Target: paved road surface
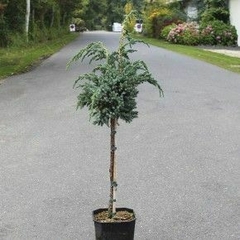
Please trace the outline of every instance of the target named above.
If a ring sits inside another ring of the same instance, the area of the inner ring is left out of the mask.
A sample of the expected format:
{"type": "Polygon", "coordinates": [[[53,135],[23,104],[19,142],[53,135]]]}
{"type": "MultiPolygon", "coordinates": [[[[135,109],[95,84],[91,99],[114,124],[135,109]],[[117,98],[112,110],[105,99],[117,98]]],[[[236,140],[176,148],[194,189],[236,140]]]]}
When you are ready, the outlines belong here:
{"type": "MultiPolygon", "coordinates": [[[[149,85],[141,85],[138,100],[139,117],[131,124],[120,123],[117,136],[119,173],[118,206],[133,207],[137,213],[136,240],[240,240],[240,75],[219,68],[212,65],[165,50],[154,47],[138,46],[139,52],[134,54],[134,58],[145,60],[165,91],[165,98],[159,99],[157,90],[149,85]]],[[[0,210],[0,240],[94,240],[94,230],[90,212],[94,209],[106,206],[108,197],[109,128],[99,127],[89,124],[87,110],[75,111],[77,91],[72,89],[73,82],[78,73],[91,69],[86,62],[80,65],[73,65],[70,71],[65,70],[66,63],[81,47],[90,41],[99,40],[103,41],[111,48],[117,45],[119,34],[100,32],[86,32],[73,42],[45,61],[31,72],[9,78],[0,85],[0,210]]]]}

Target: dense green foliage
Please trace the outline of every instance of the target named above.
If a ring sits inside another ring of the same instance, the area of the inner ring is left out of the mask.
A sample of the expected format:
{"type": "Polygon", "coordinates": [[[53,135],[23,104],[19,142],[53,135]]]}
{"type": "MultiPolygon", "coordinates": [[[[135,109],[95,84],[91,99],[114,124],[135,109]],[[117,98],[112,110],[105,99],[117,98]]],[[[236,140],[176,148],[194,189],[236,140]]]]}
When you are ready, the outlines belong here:
{"type": "MultiPolygon", "coordinates": [[[[195,5],[198,9],[198,17],[195,22],[190,22],[189,20],[185,22],[180,22],[174,21],[170,22],[161,28],[159,30],[153,37],[159,37],[168,41],[172,43],[178,44],[191,45],[215,45],[232,46],[236,46],[238,38],[236,28],[230,24],[230,15],[228,7],[228,1],[220,0],[204,0],[201,5],[199,1],[195,0],[195,5]]],[[[182,4],[186,7],[189,1],[183,1],[182,4]]],[[[158,14],[162,22],[164,20],[164,16],[159,14],[158,14]]],[[[163,11],[164,8],[162,8],[157,11],[163,11]]],[[[152,28],[155,24],[156,27],[156,23],[152,23],[152,28]]],[[[170,8],[167,4],[167,8],[170,9],[170,8]]],[[[183,19],[177,18],[181,21],[183,19]]]]}
{"type": "MultiPolygon", "coordinates": [[[[26,0],[21,1],[15,0],[0,0],[0,47],[25,45],[34,42],[44,42],[58,37],[69,30],[69,23],[75,23],[79,29],[84,29],[95,30],[104,29],[111,30],[114,22],[122,22],[129,6],[133,9],[137,9],[142,14],[137,18],[143,20],[143,34],[149,37],[160,38],[166,34],[166,26],[182,24],[190,21],[186,12],[188,4],[192,3],[196,6],[198,13],[198,17],[194,19],[199,23],[201,29],[210,26],[214,27],[215,32],[223,32],[222,28],[219,30],[216,25],[217,20],[224,22],[224,33],[226,26],[229,26],[232,36],[234,36],[234,30],[230,24],[229,17],[228,0],[189,0],[177,1],[157,0],[152,1],[142,0],[104,0],[100,1],[96,0],[30,0],[30,10],[29,27],[27,31],[27,17],[26,19],[27,5],[26,0]]],[[[196,35],[194,31],[186,29],[180,38],[184,38],[185,44],[196,44],[196,35]]],[[[209,40],[208,45],[212,42],[229,45],[234,45],[227,38],[223,41],[217,41],[209,40]]],[[[136,19],[131,22],[128,30],[133,30],[136,19]]],[[[206,37],[201,41],[206,43],[206,37]]]]}
{"type": "Polygon", "coordinates": [[[162,38],[172,43],[188,45],[215,45],[232,46],[236,46],[237,40],[237,33],[235,27],[234,27],[219,20],[215,20],[207,23],[203,23],[199,26],[196,22],[184,23],[176,25],[171,25],[164,28],[161,35],[162,38]]]}
{"type": "Polygon", "coordinates": [[[237,42],[237,33],[236,28],[219,20],[215,20],[206,24],[204,23],[199,26],[196,22],[184,23],[176,25],[171,25],[164,28],[161,35],[162,38],[172,43],[182,44],[187,45],[215,45],[232,46],[236,46],[237,42]]]}
{"type": "Polygon", "coordinates": [[[152,4],[147,5],[143,13],[144,27],[144,34],[151,37],[159,38],[164,27],[170,25],[174,23],[180,23],[186,20],[186,14],[183,13],[180,9],[181,8],[174,8],[165,4],[155,2],[152,4]]]}
{"type": "Polygon", "coordinates": [[[125,0],[104,0],[100,1],[96,0],[30,0],[30,17],[28,22],[26,17],[27,9],[27,0],[18,1],[20,0],[0,0],[0,47],[8,47],[12,45],[19,45],[19,40],[21,39],[20,43],[23,44],[34,42],[43,42],[61,36],[63,31],[67,32],[70,23],[74,23],[79,27],[83,29],[95,30],[98,29],[106,29],[110,30],[113,22],[122,22],[125,14],[124,8],[127,3],[131,3],[134,9],[142,9],[144,0],[131,0],[133,1],[125,0]]]}
{"type": "Polygon", "coordinates": [[[188,23],[183,23],[172,27],[167,35],[166,40],[170,41],[169,42],[187,45],[198,45],[200,36],[198,29],[198,25],[196,23],[192,22],[188,23]]]}
{"type": "Polygon", "coordinates": [[[228,10],[224,8],[208,8],[210,9],[206,9],[201,16],[201,22],[207,23],[212,21],[217,20],[221,21],[227,24],[229,24],[229,22],[230,14],[228,10]]]}
{"type": "Polygon", "coordinates": [[[93,118],[93,123],[97,125],[109,125],[110,119],[121,119],[127,122],[130,122],[139,115],[136,109],[136,98],[138,94],[137,85],[147,82],[157,87],[162,94],[161,88],[149,71],[146,65],[142,60],[134,61],[130,61],[129,54],[130,54],[136,51],[131,47],[140,41],[135,40],[128,35],[127,31],[123,31],[118,49],[112,52],[109,52],[102,42],[95,42],[91,43],[81,50],[78,54],[74,56],[70,63],[80,60],[83,61],[86,57],[90,57],[90,63],[93,61],[99,62],[92,72],[80,75],[76,81],[74,87],[82,89],[78,97],[78,108],[88,107],[90,113],[90,117],[93,118]]]}
{"type": "Polygon", "coordinates": [[[204,45],[216,45],[231,46],[235,46],[237,42],[237,32],[235,27],[223,22],[223,21],[218,20],[214,20],[207,23],[203,22],[200,27],[201,33],[201,39],[200,43],[204,45]]]}
{"type": "Polygon", "coordinates": [[[80,18],[84,19],[85,25],[88,29],[93,30],[100,29],[104,29],[106,24],[107,19],[106,17],[107,1],[91,0],[89,0],[86,10],[80,17],[80,18]]]}
{"type": "Polygon", "coordinates": [[[208,7],[206,8],[212,8],[210,7],[216,8],[220,7],[225,8],[227,8],[229,3],[229,0],[204,0],[204,4],[208,7]]]}
{"type": "Polygon", "coordinates": [[[17,44],[20,38],[22,43],[30,42],[42,42],[47,41],[58,37],[62,35],[63,31],[68,32],[68,26],[74,14],[75,10],[83,6],[89,0],[30,0],[30,8],[29,29],[26,33],[26,26],[27,22],[26,19],[27,5],[26,1],[12,0],[2,0],[0,3],[0,47],[4,47],[13,45],[17,44]]]}

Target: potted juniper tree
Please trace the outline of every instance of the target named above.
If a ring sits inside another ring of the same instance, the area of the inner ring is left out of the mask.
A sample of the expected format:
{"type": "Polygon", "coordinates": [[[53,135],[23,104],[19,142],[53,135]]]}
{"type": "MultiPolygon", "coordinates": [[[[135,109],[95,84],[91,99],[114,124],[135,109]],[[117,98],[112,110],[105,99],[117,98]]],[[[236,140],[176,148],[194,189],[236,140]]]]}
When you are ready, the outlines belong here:
{"type": "Polygon", "coordinates": [[[116,207],[116,192],[117,188],[116,169],[116,159],[115,155],[116,149],[115,138],[117,126],[120,119],[128,123],[138,116],[136,99],[139,92],[137,88],[140,84],[147,82],[158,88],[160,96],[164,94],[160,86],[149,71],[147,66],[142,60],[132,61],[128,55],[136,51],[132,46],[137,43],[143,43],[142,41],[134,39],[128,34],[126,27],[129,22],[136,13],[133,11],[126,16],[123,22],[123,29],[120,38],[118,48],[111,52],[106,48],[102,42],[92,42],[78,52],[69,62],[67,67],[74,62],[88,58],[90,65],[93,61],[98,62],[97,66],[89,73],[80,75],[74,83],[74,87],[80,90],[77,103],[77,108],[87,107],[93,124],[101,126],[105,125],[110,128],[110,165],[109,169],[110,177],[110,196],[108,208],[98,209],[93,211],[93,218],[95,226],[95,234],[97,240],[134,240],[135,214],[133,209],[116,207]]]}

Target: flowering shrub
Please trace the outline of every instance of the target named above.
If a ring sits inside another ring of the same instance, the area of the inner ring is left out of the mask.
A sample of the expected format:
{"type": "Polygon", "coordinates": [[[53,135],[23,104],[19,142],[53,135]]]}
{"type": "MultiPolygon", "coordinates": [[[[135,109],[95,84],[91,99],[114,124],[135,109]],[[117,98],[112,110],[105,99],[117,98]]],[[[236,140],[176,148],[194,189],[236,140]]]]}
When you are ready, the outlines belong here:
{"type": "Polygon", "coordinates": [[[177,26],[174,22],[173,24],[169,25],[168,25],[165,27],[163,29],[160,35],[160,38],[165,39],[167,39],[169,32],[177,26]]]}
{"type": "Polygon", "coordinates": [[[175,43],[187,45],[197,45],[199,42],[199,28],[198,24],[194,22],[189,22],[191,23],[184,23],[176,25],[176,27],[171,29],[167,36],[167,40],[170,42],[175,43]]]}
{"type": "Polygon", "coordinates": [[[145,9],[144,18],[144,26],[145,26],[144,30],[146,35],[149,36],[154,37],[158,37],[159,33],[160,33],[162,28],[163,28],[164,17],[169,16],[169,18],[172,14],[170,9],[163,7],[162,8],[156,7],[152,7],[154,8],[145,9]]]}
{"type": "Polygon", "coordinates": [[[235,46],[237,43],[237,32],[235,27],[231,25],[223,23],[222,21],[216,20],[207,24],[203,24],[200,26],[194,22],[175,25],[170,25],[164,28],[162,31],[161,37],[165,39],[170,42],[179,44],[190,45],[197,45],[201,44],[206,45],[212,45],[235,46]]]}
{"type": "Polygon", "coordinates": [[[164,27],[172,24],[173,23],[178,23],[182,22],[186,20],[184,16],[180,16],[178,12],[171,9],[167,6],[163,6],[162,4],[154,2],[156,3],[152,4],[151,4],[147,6],[143,13],[144,29],[144,34],[152,37],[159,38],[164,27]]]}
{"type": "Polygon", "coordinates": [[[201,29],[201,36],[200,43],[204,45],[214,45],[215,42],[214,31],[213,27],[210,25],[206,26],[205,28],[201,29]]]}
{"type": "Polygon", "coordinates": [[[216,21],[211,22],[206,25],[201,26],[201,38],[200,43],[206,45],[216,45],[231,46],[235,46],[237,42],[237,32],[235,27],[231,25],[227,24],[226,24],[221,21],[216,20],[216,21]]]}

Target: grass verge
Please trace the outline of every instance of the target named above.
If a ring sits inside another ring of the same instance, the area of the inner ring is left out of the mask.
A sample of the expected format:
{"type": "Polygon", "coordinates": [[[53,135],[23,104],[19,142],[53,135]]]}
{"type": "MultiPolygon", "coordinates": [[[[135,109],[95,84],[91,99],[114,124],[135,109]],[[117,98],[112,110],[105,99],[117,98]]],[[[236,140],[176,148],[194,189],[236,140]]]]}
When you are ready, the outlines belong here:
{"type": "Polygon", "coordinates": [[[240,58],[228,56],[224,54],[207,51],[203,49],[198,47],[173,44],[163,41],[156,39],[139,36],[135,35],[134,37],[145,41],[146,43],[159,47],[172,51],[192,57],[212,64],[231,71],[233,72],[240,73],[240,58]]]}
{"type": "Polygon", "coordinates": [[[0,79],[6,78],[6,77],[17,74],[22,73],[27,71],[40,62],[44,59],[50,56],[56,52],[60,49],[65,45],[70,42],[78,36],[78,34],[66,34],[57,39],[50,41],[38,44],[22,47],[0,48],[0,79]]]}

